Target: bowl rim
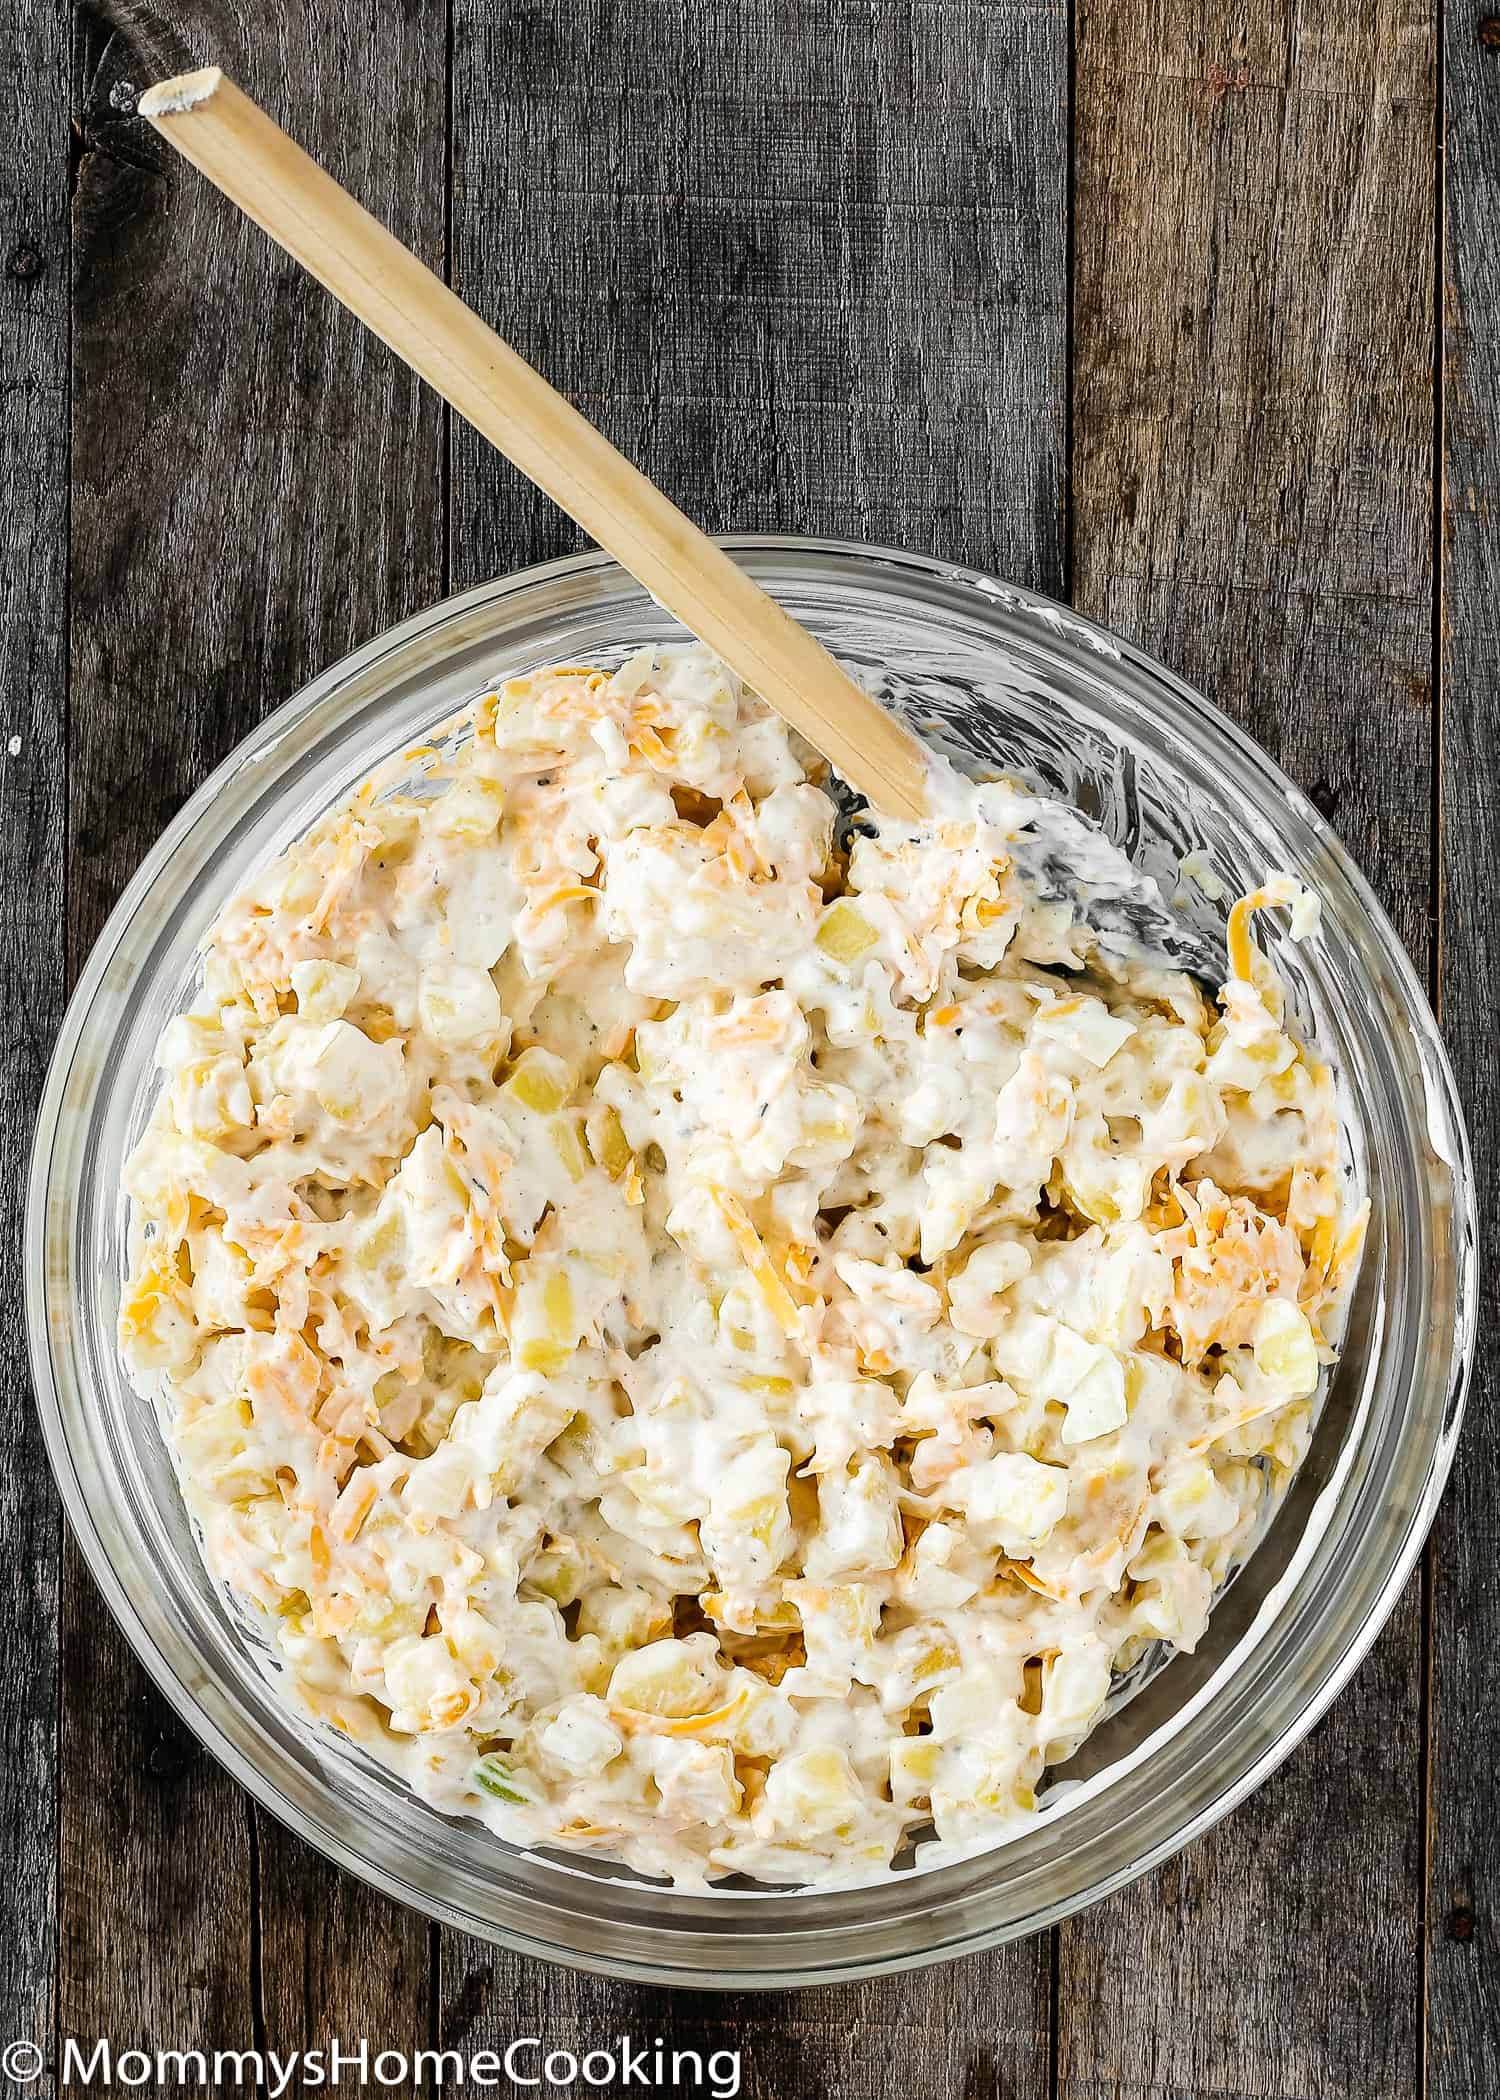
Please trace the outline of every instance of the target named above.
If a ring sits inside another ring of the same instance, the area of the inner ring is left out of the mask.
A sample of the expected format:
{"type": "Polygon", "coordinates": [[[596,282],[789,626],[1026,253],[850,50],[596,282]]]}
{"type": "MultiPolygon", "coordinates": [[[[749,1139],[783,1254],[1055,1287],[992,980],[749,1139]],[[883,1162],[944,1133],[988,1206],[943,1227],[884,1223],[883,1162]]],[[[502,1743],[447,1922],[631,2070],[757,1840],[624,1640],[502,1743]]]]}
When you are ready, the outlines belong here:
{"type": "MultiPolygon", "coordinates": [[[[194,1736],[261,1807],[339,1866],[426,1916],[530,1955],[607,1975],[683,1988],[787,1988],[931,1966],[1040,1928],[1092,1905],[1161,1864],[1231,1811],[1281,1764],[1342,1690],[1390,1616],[1421,1551],[1453,1462],[1477,1335],[1477,1226],[1470,1146],[1452,1068],[1415,968],[1367,879],[1318,811],[1251,738],[1201,693],[1131,642],[1049,596],[952,562],[861,542],[773,533],[719,535],[730,554],[819,558],[852,565],[851,582],[878,582],[880,569],[958,590],[988,605],[1038,617],[1066,642],[1132,667],[1168,701],[1267,774],[1331,860],[1357,907],[1384,945],[1384,957],[1420,1037],[1428,1126],[1452,1180],[1453,1325],[1448,1384],[1431,1464],[1371,1607],[1294,1718],[1203,1805],[1126,1863],[1018,1926],[972,1925],[934,1944],[875,1957],[821,1958],[812,1975],[801,1965],[723,1974],[687,1974],[674,1963],[554,1943],[519,1923],[498,1924],[362,1855],[317,1808],[295,1800],[232,1739],[160,1647],[117,1569],[69,1440],[52,1341],[47,1250],[52,1227],[54,1146],[84,1028],[130,926],[171,860],[234,774],[269,750],[334,694],[423,639],[439,637],[474,612],[497,610],[513,597],[571,580],[625,573],[597,548],[512,572],[437,601],[355,647],[276,707],[209,773],[146,853],[99,932],[69,999],[48,1065],[35,1123],[25,1204],[24,1291],[33,1392],[62,1507],[94,1581],[142,1665],[194,1736]]],[[[658,1941],[674,1937],[670,1920],[653,1931],[658,1941]]],[[[686,1931],[683,1945],[698,1948],[704,1936],[686,1931]]],[[[830,1919],[830,1935],[859,1933],[830,1919]]]]}

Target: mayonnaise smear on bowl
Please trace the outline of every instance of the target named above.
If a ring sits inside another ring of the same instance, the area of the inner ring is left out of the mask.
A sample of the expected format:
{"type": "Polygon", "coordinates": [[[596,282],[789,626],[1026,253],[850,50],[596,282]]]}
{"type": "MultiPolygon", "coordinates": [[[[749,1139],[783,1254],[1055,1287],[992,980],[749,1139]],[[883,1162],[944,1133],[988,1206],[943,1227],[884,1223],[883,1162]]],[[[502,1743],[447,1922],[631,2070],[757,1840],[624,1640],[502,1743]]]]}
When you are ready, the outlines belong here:
{"type": "Polygon", "coordinates": [[[1284,1027],[1280,987],[1248,931],[1256,908],[1312,903],[1279,875],[1230,913],[1228,981],[1212,1005],[1188,975],[1102,946],[1074,905],[1027,890],[1018,843],[1036,808],[1015,786],[944,781],[940,816],[918,827],[866,817],[846,836],[813,755],[703,650],[644,652],[616,671],[550,668],[487,695],[437,743],[393,762],[249,883],[213,932],[199,996],[160,1039],[161,1101],[126,1173],[133,1220],[120,1340],[137,1387],[156,1404],[212,1573],[264,1620],[291,1691],[447,1811],[477,1814],[510,1841],[605,1856],[688,1886],[736,1872],[776,1884],[864,1880],[917,1847],[930,1860],[987,1847],[1036,1817],[1038,1781],[1088,1734],[1120,1673],[1155,1642],[1187,1649],[1301,1454],[1364,1223],[1346,1177],[1332,1077],[1284,1027]]]}

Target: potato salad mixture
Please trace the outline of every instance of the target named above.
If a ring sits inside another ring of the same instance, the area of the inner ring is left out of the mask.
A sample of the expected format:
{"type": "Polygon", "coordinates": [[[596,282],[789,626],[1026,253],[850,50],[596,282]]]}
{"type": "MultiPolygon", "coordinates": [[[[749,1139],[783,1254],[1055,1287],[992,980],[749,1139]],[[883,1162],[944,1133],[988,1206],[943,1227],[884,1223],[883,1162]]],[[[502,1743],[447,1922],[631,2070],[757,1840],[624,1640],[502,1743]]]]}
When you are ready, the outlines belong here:
{"type": "Polygon", "coordinates": [[[734,1873],[777,1884],[849,1882],[992,1845],[1036,1817],[1038,1782],[1097,1722],[1117,1675],[1156,1642],[1187,1649],[1306,1445],[1313,1399],[1360,1239],[1331,1074],[1285,1029],[1279,983],[1249,934],[1258,907],[1314,908],[1285,876],[1235,905],[1218,1001],[1166,964],[1109,955],[1074,908],[1027,889],[1021,847],[1044,805],[1012,785],[939,778],[934,821],[840,820],[821,763],[704,650],[645,652],[615,671],[554,667],[492,691],[433,744],[401,755],[248,884],[213,933],[199,996],[160,1039],[161,1102],[127,1172],[133,1238],[119,1331],[134,1380],[158,1408],[211,1571],[263,1619],[290,1689],[445,1811],[477,1814],[509,1841],[607,1857],[688,1887],[734,1873]]]}

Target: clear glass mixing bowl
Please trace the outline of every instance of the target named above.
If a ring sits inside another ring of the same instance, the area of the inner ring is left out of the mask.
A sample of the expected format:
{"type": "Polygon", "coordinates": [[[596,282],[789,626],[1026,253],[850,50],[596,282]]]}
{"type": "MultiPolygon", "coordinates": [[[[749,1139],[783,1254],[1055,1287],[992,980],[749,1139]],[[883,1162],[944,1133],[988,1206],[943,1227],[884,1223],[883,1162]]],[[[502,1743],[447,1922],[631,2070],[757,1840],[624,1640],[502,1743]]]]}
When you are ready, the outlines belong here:
{"type": "MultiPolygon", "coordinates": [[[[1262,1543],[1219,1604],[1199,1652],[1172,1660],[1095,1732],[1030,1832],[985,1857],[853,1892],[676,1894],[627,1875],[512,1851],[479,1825],[442,1819],[349,1747],[288,1712],[204,1570],[154,1420],[125,1383],[113,1339],[127,1223],[119,1176],[153,1093],[152,1043],[193,982],[199,943],[231,891],[373,766],[494,681],[552,661],[597,661],[680,632],[611,561],[594,554],[491,583],[417,616],[323,674],[245,741],[182,810],[131,882],[91,956],[64,1021],[41,1106],[28,1202],[27,1312],[37,1397],[65,1507],[101,1590],[151,1673],[197,1735],[269,1810],[342,1865],[438,1918],[542,1956],[642,1979],[695,1985],[804,1984],[930,1963],[1037,1929],[1142,1874],[1206,1828],[1270,1773],[1327,1706],[1376,1636],[1419,1552],[1452,1457],[1473,1340],[1475,1236],[1470,1162],[1450,1071],[1414,972],[1368,887],[1314,807],[1214,709],[1155,663],[1072,613],[1034,595],[909,555],[790,539],[746,536],[726,543],[762,583],[883,693],[952,747],[1034,777],[1078,802],[1171,891],[1182,854],[1204,850],[1233,890],[1285,866],[1322,894],[1322,931],[1275,957],[1353,1100],[1373,1220],[1344,1350],[1306,1463],[1262,1543]]],[[[1188,913],[1203,934],[1220,940],[1222,908],[1199,895],[1188,913]]]]}

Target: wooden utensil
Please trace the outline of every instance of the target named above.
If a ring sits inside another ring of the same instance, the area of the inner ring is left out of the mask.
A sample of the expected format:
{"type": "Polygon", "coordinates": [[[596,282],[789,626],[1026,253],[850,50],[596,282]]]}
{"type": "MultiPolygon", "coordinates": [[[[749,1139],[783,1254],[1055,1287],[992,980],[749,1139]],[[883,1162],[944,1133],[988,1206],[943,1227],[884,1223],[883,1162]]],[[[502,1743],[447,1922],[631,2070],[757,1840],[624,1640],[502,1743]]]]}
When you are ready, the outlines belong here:
{"type": "Polygon", "coordinates": [[[695,526],[600,433],[215,67],[160,82],[139,99],[140,114],[384,341],[827,758],[844,779],[883,813],[911,818],[928,811],[928,760],[918,741],[854,682],[819,643],[695,526]]]}

